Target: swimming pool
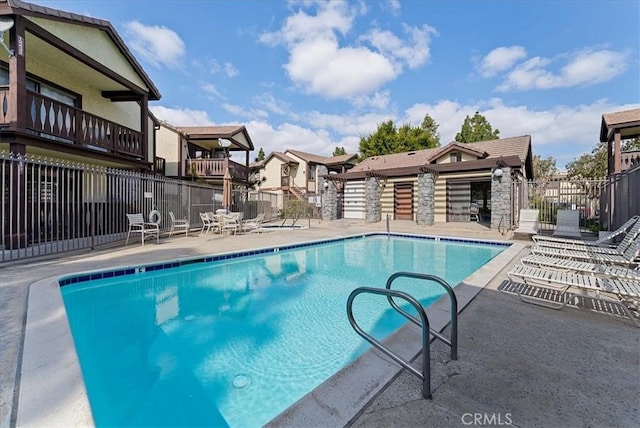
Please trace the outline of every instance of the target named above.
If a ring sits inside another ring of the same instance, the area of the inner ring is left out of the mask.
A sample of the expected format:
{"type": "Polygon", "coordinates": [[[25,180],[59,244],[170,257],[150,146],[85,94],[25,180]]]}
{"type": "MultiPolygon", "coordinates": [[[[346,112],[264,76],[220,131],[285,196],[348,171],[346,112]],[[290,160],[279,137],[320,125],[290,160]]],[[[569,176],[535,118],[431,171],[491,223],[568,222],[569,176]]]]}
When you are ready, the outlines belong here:
{"type": "MultiPolygon", "coordinates": [[[[455,285],[506,247],[440,240],[369,236],[294,247],[253,251],[241,257],[230,255],[76,276],[61,280],[63,296],[97,425],[174,425],[257,426],[265,423],[365,350],[368,346],[350,329],[345,313],[346,297],[353,288],[364,285],[381,286],[392,271],[405,270],[437,274],[455,285]]],[[[378,300],[355,310],[362,325],[384,337],[405,321],[378,300]]],[[[408,283],[400,285],[426,303],[439,297],[440,289],[408,283]]]]}

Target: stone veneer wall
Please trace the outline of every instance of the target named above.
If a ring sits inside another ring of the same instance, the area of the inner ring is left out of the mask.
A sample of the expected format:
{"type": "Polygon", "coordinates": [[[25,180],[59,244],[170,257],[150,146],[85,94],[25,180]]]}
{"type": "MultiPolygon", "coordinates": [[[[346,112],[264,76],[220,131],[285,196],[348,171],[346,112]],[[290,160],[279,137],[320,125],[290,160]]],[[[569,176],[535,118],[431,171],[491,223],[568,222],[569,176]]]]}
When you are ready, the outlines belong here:
{"type": "Polygon", "coordinates": [[[418,174],[418,201],[416,221],[420,225],[434,225],[434,220],[435,198],[434,196],[435,184],[435,176],[431,173],[418,174]]]}
{"type": "Polygon", "coordinates": [[[511,174],[511,168],[507,167],[502,167],[503,175],[499,178],[493,177],[493,170],[497,169],[495,167],[492,171],[491,194],[491,229],[498,229],[502,218],[502,227],[509,228],[511,224],[511,187],[512,183],[511,174]]]}
{"type": "Polygon", "coordinates": [[[365,185],[365,223],[375,223],[381,221],[381,207],[380,194],[381,196],[380,179],[377,177],[367,177],[365,185]]]}
{"type": "Polygon", "coordinates": [[[322,216],[323,220],[337,220],[338,197],[336,183],[335,181],[327,180],[328,186],[324,192],[322,196],[322,216]]]}

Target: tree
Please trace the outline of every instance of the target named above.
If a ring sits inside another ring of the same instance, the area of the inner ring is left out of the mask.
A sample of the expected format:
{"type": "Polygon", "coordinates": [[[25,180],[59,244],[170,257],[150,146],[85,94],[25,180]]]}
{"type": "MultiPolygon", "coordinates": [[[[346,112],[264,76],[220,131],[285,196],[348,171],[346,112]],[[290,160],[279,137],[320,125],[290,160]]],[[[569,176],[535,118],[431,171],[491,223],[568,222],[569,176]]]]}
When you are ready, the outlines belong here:
{"type": "Polygon", "coordinates": [[[344,147],[336,147],[334,151],[333,152],[332,156],[336,156],[347,155],[347,153],[344,147]]]}
{"type": "Polygon", "coordinates": [[[256,162],[261,161],[263,161],[265,158],[265,154],[262,147],[259,150],[257,157],[255,159],[256,162]]]}
{"type": "MultiPolygon", "coordinates": [[[[584,154],[574,161],[570,162],[567,166],[568,176],[572,178],[589,179],[597,179],[606,177],[608,170],[608,146],[607,142],[600,142],[592,151],[590,154],[584,154]]],[[[625,151],[640,150],[640,137],[623,141],[621,145],[621,152],[625,151]]]]}
{"type": "Polygon", "coordinates": [[[536,181],[541,180],[549,180],[558,170],[556,166],[556,160],[550,156],[544,159],[538,155],[534,155],[533,160],[533,166],[534,178],[536,181]]]}
{"type": "Polygon", "coordinates": [[[419,127],[411,127],[410,124],[404,124],[398,129],[391,119],[380,124],[375,132],[366,137],[361,137],[359,146],[360,158],[362,159],[373,156],[404,152],[436,147],[440,145],[440,137],[437,132],[438,124],[427,114],[419,127]]]}
{"type": "Polygon", "coordinates": [[[497,129],[493,130],[491,125],[484,116],[476,112],[473,117],[466,116],[460,132],[456,134],[455,141],[465,143],[469,143],[481,141],[486,141],[498,139],[500,131],[497,129]]]}
{"type": "Polygon", "coordinates": [[[534,155],[533,160],[533,177],[535,181],[536,187],[535,191],[537,196],[541,198],[545,195],[548,183],[554,174],[556,174],[558,170],[556,166],[556,160],[550,156],[544,159],[538,155],[534,155]]]}

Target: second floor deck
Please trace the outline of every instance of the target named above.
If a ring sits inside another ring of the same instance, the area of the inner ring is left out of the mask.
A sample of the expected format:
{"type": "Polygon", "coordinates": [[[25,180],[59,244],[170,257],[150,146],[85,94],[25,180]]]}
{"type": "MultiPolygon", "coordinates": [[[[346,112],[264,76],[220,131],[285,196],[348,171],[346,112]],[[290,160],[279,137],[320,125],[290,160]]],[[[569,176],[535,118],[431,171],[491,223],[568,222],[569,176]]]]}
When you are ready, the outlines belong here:
{"type": "Polygon", "coordinates": [[[187,176],[191,176],[211,180],[223,180],[226,169],[228,168],[233,181],[247,183],[249,178],[249,168],[246,166],[232,161],[227,158],[222,159],[187,159],[185,171],[187,176]]]}

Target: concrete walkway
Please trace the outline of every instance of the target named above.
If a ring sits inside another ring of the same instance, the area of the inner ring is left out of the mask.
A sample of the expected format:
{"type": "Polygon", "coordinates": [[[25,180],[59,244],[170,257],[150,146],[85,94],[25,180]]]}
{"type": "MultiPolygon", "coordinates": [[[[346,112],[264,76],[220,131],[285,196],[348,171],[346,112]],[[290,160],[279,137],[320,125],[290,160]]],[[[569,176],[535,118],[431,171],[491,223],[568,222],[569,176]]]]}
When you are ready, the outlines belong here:
{"type": "MultiPolygon", "coordinates": [[[[560,311],[553,311],[524,304],[512,296],[496,291],[506,277],[503,272],[460,314],[460,341],[459,360],[448,361],[447,351],[434,341],[432,363],[434,400],[421,400],[421,382],[409,374],[403,373],[368,406],[354,422],[354,426],[469,426],[472,418],[491,418],[495,426],[500,421],[518,426],[640,426],[640,330],[622,321],[570,308],[560,311]]],[[[0,427],[11,427],[15,421],[18,366],[20,362],[29,285],[44,278],[76,272],[252,248],[258,248],[373,231],[384,231],[384,223],[373,225],[343,221],[319,223],[313,220],[309,229],[234,236],[176,237],[143,247],[132,245],[79,255],[68,255],[59,259],[8,265],[0,268],[0,427]]],[[[451,223],[429,227],[417,226],[412,222],[393,221],[390,231],[488,239],[509,239],[476,223],[451,223]]]]}

